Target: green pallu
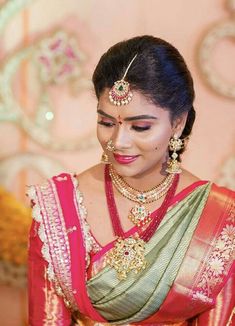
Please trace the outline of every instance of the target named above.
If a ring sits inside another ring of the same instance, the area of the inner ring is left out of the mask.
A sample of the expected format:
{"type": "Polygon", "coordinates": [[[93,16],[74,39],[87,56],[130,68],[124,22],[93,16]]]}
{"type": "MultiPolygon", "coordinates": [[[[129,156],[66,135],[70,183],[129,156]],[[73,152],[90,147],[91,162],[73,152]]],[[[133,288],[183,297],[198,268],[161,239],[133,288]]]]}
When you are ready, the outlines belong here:
{"type": "Polygon", "coordinates": [[[203,210],[211,188],[211,184],[207,183],[197,188],[184,199],[171,208],[167,213],[154,235],[146,245],[145,254],[147,265],[145,270],[137,274],[130,272],[125,280],[118,280],[115,270],[107,266],[100,272],[91,279],[87,281],[87,286],[88,294],[94,307],[105,319],[114,324],[135,323],[143,320],[147,318],[157,311],[166,297],[175,279],[203,210]]]}

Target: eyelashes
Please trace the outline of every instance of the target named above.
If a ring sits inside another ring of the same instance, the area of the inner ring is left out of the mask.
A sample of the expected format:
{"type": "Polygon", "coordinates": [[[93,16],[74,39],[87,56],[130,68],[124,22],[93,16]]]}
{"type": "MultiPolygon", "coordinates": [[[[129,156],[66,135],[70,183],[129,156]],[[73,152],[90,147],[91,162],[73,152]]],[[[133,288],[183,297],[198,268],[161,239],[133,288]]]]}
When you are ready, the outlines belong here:
{"type": "Polygon", "coordinates": [[[143,127],[137,126],[132,126],[132,129],[139,132],[146,131],[150,129],[152,127],[150,126],[141,126],[143,127]]]}
{"type": "Polygon", "coordinates": [[[98,121],[98,124],[108,127],[111,127],[115,125],[114,123],[110,122],[98,121]]]}
{"type": "MultiPolygon", "coordinates": [[[[139,132],[143,132],[151,129],[151,126],[150,125],[142,126],[133,125],[132,124],[131,129],[136,131],[139,132]]],[[[98,125],[99,124],[106,127],[110,128],[116,125],[115,124],[115,123],[103,121],[101,120],[102,121],[98,121],[98,125]]]]}

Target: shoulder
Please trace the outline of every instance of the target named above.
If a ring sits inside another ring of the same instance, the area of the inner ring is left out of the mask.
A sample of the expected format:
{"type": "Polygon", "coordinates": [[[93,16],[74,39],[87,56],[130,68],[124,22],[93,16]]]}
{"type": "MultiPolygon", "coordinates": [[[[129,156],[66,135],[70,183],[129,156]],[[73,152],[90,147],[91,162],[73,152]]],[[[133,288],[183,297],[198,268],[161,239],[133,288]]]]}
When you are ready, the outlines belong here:
{"type": "Polygon", "coordinates": [[[50,202],[50,203],[54,202],[59,195],[67,194],[68,196],[69,191],[73,192],[73,190],[76,185],[76,180],[75,175],[67,172],[64,172],[57,175],[55,175],[47,179],[45,179],[40,183],[27,186],[26,195],[31,201],[31,206],[36,206],[40,207],[43,202],[50,202]]]}
{"type": "Polygon", "coordinates": [[[211,184],[209,195],[208,199],[210,199],[210,202],[214,204],[215,203],[217,207],[221,207],[222,210],[226,210],[228,211],[232,209],[235,210],[235,191],[234,191],[223,186],[218,185],[215,183],[211,182],[208,180],[202,180],[188,171],[187,170],[183,170],[180,180],[179,187],[182,189],[186,188],[190,185],[196,185],[201,182],[199,181],[206,182],[206,181],[211,184]]]}
{"type": "Polygon", "coordinates": [[[90,188],[90,190],[95,191],[93,192],[100,191],[100,189],[103,189],[104,179],[104,166],[103,164],[99,164],[94,166],[93,166],[90,168],[77,175],[77,180],[79,184],[79,188],[85,189],[90,188]],[[92,184],[92,188],[91,186],[92,184]]]}
{"type": "Polygon", "coordinates": [[[235,191],[223,186],[217,184],[212,182],[209,181],[211,180],[202,180],[193,174],[189,171],[183,169],[183,170],[180,176],[180,179],[178,187],[178,192],[190,186],[199,184],[202,182],[210,182],[211,186],[210,196],[216,197],[220,199],[220,201],[228,201],[230,198],[230,201],[234,203],[235,199],[235,191]]]}
{"type": "Polygon", "coordinates": [[[26,194],[28,194],[29,190],[34,188],[43,189],[49,185],[47,184],[53,183],[51,182],[56,182],[65,181],[71,179],[72,179],[73,175],[72,173],[66,172],[62,172],[56,175],[53,175],[50,177],[43,179],[42,180],[40,183],[36,183],[31,185],[28,185],[27,188],[26,194]]]}
{"type": "Polygon", "coordinates": [[[203,213],[203,219],[208,222],[208,226],[210,222],[210,227],[213,228],[213,227],[222,229],[228,227],[232,227],[234,236],[235,234],[235,193],[234,191],[222,186],[220,186],[214,183],[211,183],[210,189],[203,213]]]}
{"type": "Polygon", "coordinates": [[[215,183],[212,183],[212,190],[216,193],[221,194],[225,194],[225,195],[230,197],[234,199],[235,201],[235,190],[230,189],[226,187],[219,185],[215,183]]]}
{"type": "Polygon", "coordinates": [[[199,178],[190,172],[184,169],[183,169],[181,174],[180,175],[179,183],[177,188],[177,192],[180,192],[185,189],[191,186],[199,181],[201,181],[200,178],[199,178]]]}
{"type": "Polygon", "coordinates": [[[79,186],[79,188],[89,188],[90,191],[97,189],[100,189],[103,182],[103,174],[104,168],[102,164],[91,167],[79,174],[67,172],[63,172],[59,174],[52,176],[48,179],[44,179],[41,183],[28,186],[26,190],[26,196],[28,196],[34,206],[36,202],[40,203],[39,197],[44,200],[48,200],[52,201],[55,196],[55,192],[60,198],[64,197],[68,198],[70,194],[73,195],[75,189],[79,186]]]}
{"type": "Polygon", "coordinates": [[[234,223],[235,221],[235,191],[225,187],[212,183],[211,190],[210,194],[211,200],[218,203],[229,211],[233,211],[234,217],[234,223]]]}
{"type": "Polygon", "coordinates": [[[98,164],[93,166],[88,169],[87,169],[80,173],[78,175],[79,180],[85,180],[90,179],[95,180],[99,181],[97,180],[103,181],[103,178],[104,164],[98,164]]]}

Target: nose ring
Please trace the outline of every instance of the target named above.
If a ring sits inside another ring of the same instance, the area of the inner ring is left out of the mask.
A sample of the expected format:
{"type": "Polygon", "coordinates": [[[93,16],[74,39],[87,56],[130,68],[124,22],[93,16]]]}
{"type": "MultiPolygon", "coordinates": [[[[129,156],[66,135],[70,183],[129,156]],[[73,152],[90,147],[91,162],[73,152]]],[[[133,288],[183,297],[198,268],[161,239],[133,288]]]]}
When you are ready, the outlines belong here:
{"type": "Polygon", "coordinates": [[[106,145],[106,149],[111,152],[114,152],[115,151],[115,147],[111,138],[107,143],[106,145]]]}

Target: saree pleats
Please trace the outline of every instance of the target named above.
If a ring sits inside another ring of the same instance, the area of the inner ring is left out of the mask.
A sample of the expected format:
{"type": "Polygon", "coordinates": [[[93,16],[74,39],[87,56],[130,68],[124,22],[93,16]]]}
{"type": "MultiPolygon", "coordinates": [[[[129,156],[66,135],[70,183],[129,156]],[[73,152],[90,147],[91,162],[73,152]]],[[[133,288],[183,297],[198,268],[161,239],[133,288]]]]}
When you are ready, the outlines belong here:
{"type": "Polygon", "coordinates": [[[145,270],[138,274],[130,274],[126,280],[118,281],[115,270],[107,266],[100,272],[91,279],[87,281],[87,290],[93,306],[105,319],[112,323],[118,324],[129,323],[135,323],[145,319],[158,310],[166,297],[175,279],[188,247],[202,212],[207,200],[211,185],[207,184],[199,187],[186,198],[169,210],[156,233],[146,245],[146,254],[147,266],[145,270]]]}

